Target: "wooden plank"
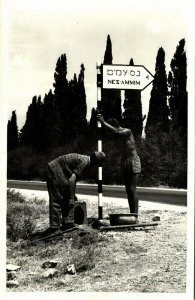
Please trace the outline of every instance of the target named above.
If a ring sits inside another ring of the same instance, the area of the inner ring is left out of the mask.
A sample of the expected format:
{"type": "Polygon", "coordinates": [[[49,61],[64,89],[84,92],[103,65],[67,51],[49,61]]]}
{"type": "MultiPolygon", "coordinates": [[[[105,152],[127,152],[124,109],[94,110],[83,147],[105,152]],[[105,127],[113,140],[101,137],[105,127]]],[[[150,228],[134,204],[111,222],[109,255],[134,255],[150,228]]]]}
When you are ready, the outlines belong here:
{"type": "Polygon", "coordinates": [[[154,226],[157,226],[161,223],[157,222],[152,222],[154,223],[142,223],[138,224],[126,225],[122,225],[106,226],[100,226],[100,231],[109,231],[119,229],[119,230],[122,229],[127,229],[142,228],[154,226]]]}

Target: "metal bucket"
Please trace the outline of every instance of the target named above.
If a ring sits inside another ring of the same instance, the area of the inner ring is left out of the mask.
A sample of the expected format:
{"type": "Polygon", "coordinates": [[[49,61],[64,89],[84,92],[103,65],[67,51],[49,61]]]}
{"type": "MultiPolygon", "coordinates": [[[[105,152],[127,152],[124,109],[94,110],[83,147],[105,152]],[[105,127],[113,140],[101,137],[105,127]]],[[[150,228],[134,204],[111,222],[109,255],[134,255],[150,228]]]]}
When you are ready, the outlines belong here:
{"type": "Polygon", "coordinates": [[[137,220],[137,217],[138,215],[134,213],[129,213],[131,214],[110,214],[110,224],[111,226],[120,225],[127,225],[136,224],[137,220]]]}

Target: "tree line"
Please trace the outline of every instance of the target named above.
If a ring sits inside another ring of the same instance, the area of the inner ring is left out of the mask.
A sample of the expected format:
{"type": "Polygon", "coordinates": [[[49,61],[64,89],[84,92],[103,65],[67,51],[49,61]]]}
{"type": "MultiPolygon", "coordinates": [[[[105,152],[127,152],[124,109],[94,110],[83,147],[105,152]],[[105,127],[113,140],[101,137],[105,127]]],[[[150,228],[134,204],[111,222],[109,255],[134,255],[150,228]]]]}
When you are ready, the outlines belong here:
{"type": "MultiPolygon", "coordinates": [[[[138,90],[124,90],[124,102],[122,103],[120,90],[110,89],[102,89],[101,110],[105,120],[116,118],[120,125],[131,129],[134,135],[142,163],[142,171],[139,185],[146,186],[166,186],[186,188],[187,184],[187,108],[188,104],[187,83],[187,61],[185,49],[185,39],[181,39],[178,44],[170,64],[170,70],[167,75],[165,64],[165,53],[163,46],[159,48],[156,56],[155,71],[149,102],[148,116],[142,114],[142,92],[138,90]],[[144,119],[146,123],[144,128],[144,119]]],[[[97,125],[95,107],[92,109],[89,123],[87,119],[87,102],[85,90],[85,67],[81,63],[79,75],[74,74],[71,80],[67,80],[67,59],[66,54],[62,54],[57,61],[54,75],[53,92],[51,88],[42,100],[40,96],[34,96],[28,108],[24,125],[19,132],[16,111],[12,112],[11,118],[8,122],[8,144],[8,178],[17,179],[44,179],[46,162],[58,155],[70,152],[89,153],[97,149],[96,140],[97,125]]],[[[104,182],[121,184],[119,165],[119,154],[114,140],[110,140],[103,131],[103,150],[107,155],[107,162],[104,168],[104,182]]],[[[110,35],[107,35],[103,64],[113,65],[112,44],[110,35]]],[[[129,65],[134,66],[134,60],[130,57],[129,65]]],[[[87,174],[85,179],[89,181],[92,174],[87,174]]]]}

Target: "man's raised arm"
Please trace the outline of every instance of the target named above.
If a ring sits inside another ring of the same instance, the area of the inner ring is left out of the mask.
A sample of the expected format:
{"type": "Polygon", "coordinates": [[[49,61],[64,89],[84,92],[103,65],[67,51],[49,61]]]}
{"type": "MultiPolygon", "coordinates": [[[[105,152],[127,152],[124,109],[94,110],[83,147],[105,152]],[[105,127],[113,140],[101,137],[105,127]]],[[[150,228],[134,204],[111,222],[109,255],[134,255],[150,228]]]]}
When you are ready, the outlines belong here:
{"type": "Polygon", "coordinates": [[[115,127],[110,124],[106,122],[101,114],[98,114],[97,116],[97,120],[101,122],[101,124],[109,130],[113,132],[114,134],[122,136],[127,136],[131,133],[130,129],[127,128],[115,127]]]}

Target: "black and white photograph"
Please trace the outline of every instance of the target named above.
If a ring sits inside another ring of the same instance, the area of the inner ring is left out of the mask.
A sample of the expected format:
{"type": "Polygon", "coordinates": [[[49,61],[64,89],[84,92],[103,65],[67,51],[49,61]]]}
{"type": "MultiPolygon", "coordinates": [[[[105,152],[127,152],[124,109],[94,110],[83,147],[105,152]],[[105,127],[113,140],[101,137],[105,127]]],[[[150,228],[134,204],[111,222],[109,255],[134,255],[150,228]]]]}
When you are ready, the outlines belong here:
{"type": "Polygon", "coordinates": [[[174,299],[194,299],[194,95],[195,48],[194,43],[194,1],[110,0],[9,0],[1,2],[1,67],[0,88],[1,92],[0,111],[2,141],[0,150],[1,168],[1,217],[0,231],[1,243],[1,299],[36,299],[40,297],[95,300],[104,299],[174,299]]]}

